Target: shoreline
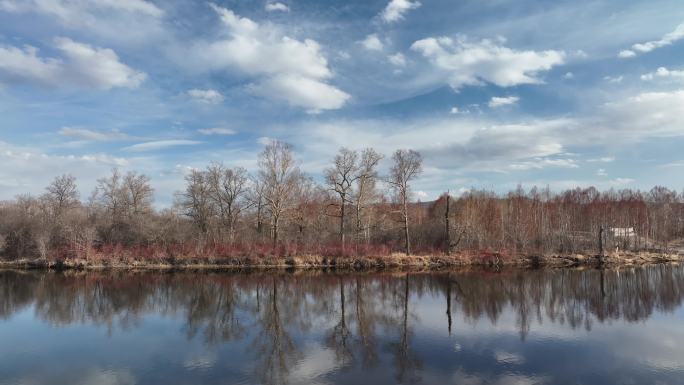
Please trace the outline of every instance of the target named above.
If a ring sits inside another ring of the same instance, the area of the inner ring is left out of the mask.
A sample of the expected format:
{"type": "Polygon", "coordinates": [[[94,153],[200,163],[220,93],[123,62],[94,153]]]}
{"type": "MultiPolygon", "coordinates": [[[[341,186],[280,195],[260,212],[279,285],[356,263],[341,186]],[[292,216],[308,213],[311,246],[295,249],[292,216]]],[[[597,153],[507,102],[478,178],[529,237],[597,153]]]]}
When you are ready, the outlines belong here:
{"type": "Polygon", "coordinates": [[[615,267],[684,262],[684,255],[671,253],[631,252],[627,253],[612,253],[601,258],[597,255],[586,256],[581,254],[569,255],[524,255],[503,257],[498,255],[476,256],[463,254],[447,255],[408,255],[398,254],[381,257],[329,257],[308,255],[293,257],[269,257],[255,258],[251,257],[211,258],[182,258],[149,260],[135,259],[101,258],[96,260],[76,259],[68,259],[60,261],[38,260],[0,260],[0,269],[100,270],[105,269],[130,270],[225,270],[248,269],[347,269],[356,270],[398,268],[412,268],[435,269],[465,267],[492,267],[553,268],[591,266],[615,267]]]}

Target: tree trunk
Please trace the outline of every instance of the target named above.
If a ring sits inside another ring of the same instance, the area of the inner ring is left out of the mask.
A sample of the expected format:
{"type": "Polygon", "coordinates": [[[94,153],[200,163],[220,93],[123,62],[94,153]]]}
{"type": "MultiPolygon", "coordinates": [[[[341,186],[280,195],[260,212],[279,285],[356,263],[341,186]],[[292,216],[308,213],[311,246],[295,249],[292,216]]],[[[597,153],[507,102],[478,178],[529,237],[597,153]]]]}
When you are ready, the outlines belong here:
{"type": "Polygon", "coordinates": [[[406,255],[410,255],[410,249],[409,226],[409,222],[408,209],[406,193],[404,193],[403,196],[403,208],[404,224],[405,246],[405,251],[406,255]]]}
{"type": "Polygon", "coordinates": [[[447,255],[451,255],[452,242],[451,244],[450,221],[450,197],[447,191],[446,199],[445,218],[445,229],[446,245],[445,250],[447,255]]]}
{"type": "Polygon", "coordinates": [[[342,249],[344,249],[345,245],[344,221],[345,217],[345,197],[343,196],[342,198],[340,216],[340,230],[339,228],[340,234],[340,240],[342,249]]]}

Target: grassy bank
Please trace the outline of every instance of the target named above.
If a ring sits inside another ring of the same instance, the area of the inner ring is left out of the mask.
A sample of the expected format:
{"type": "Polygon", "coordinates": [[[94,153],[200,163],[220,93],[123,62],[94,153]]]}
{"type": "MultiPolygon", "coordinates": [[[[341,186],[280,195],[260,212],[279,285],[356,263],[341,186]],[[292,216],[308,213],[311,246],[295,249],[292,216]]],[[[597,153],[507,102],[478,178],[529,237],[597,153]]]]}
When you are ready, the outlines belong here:
{"type": "Polygon", "coordinates": [[[342,268],[356,269],[404,267],[421,267],[434,268],[468,266],[498,266],[549,267],[607,265],[634,265],[675,262],[684,261],[684,255],[647,252],[637,253],[614,253],[602,257],[577,254],[573,255],[503,255],[495,253],[458,253],[451,255],[415,255],[393,254],[386,256],[343,256],[329,257],[317,255],[310,255],[279,257],[273,256],[247,257],[138,258],[129,256],[123,257],[109,256],[86,259],[70,258],[56,260],[38,259],[6,260],[0,261],[0,267],[34,269],[44,268],[57,269],[97,269],[108,268],[127,269],[152,269],[201,268],[216,269],[239,268],[342,268]]]}

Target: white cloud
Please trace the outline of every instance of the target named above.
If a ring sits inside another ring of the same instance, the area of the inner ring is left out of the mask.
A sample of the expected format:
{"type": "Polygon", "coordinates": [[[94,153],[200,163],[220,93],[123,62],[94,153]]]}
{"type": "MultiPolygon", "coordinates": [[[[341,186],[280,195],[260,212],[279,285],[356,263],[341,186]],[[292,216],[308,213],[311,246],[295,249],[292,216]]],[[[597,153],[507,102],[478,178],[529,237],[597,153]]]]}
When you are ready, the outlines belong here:
{"type": "Polygon", "coordinates": [[[510,96],[508,97],[492,97],[488,103],[489,108],[495,108],[517,104],[520,98],[516,96],[510,96]]]}
{"type": "Polygon", "coordinates": [[[276,100],[281,100],[289,103],[295,106],[308,107],[308,112],[317,113],[323,110],[328,110],[339,109],[349,100],[350,96],[344,92],[330,85],[305,76],[291,75],[283,75],[269,78],[261,82],[253,84],[249,88],[254,94],[276,100]]]}
{"type": "Polygon", "coordinates": [[[574,74],[571,72],[566,72],[563,77],[565,79],[572,79],[574,78],[574,74]]]}
{"type": "Polygon", "coordinates": [[[420,53],[432,63],[434,67],[443,72],[446,80],[453,89],[457,90],[466,85],[483,85],[487,83],[491,83],[501,87],[507,87],[525,84],[538,84],[543,82],[538,78],[538,74],[564,62],[565,53],[561,51],[550,50],[544,51],[517,51],[487,39],[477,42],[470,42],[464,36],[454,40],[447,37],[432,37],[414,42],[411,49],[420,53]]]}
{"type": "MultiPolygon", "coordinates": [[[[604,104],[598,112],[599,121],[594,123],[594,127],[591,131],[593,137],[600,135],[606,139],[627,141],[634,140],[640,140],[645,137],[661,137],[684,136],[684,89],[666,92],[645,92],[617,101],[604,104]]],[[[586,125],[591,128],[592,123],[586,125]]]]}
{"type": "Polygon", "coordinates": [[[136,88],[146,79],[146,74],[135,70],[120,61],[116,53],[112,49],[94,47],[87,44],[79,43],[67,38],[56,38],[55,43],[56,48],[62,52],[63,58],[43,58],[38,55],[38,51],[35,47],[27,46],[22,49],[10,46],[0,46],[0,79],[5,79],[9,81],[23,81],[52,86],[72,86],[89,87],[106,90],[119,87],[136,88]]]}
{"type": "Polygon", "coordinates": [[[145,14],[151,16],[160,17],[164,14],[162,10],[152,3],[144,0],[92,0],[84,1],[62,0],[2,0],[0,3],[0,10],[11,12],[41,12],[51,14],[58,17],[66,19],[79,15],[80,12],[98,10],[111,10],[145,14]]]}
{"type": "Polygon", "coordinates": [[[55,155],[43,152],[34,148],[17,146],[0,141],[0,187],[0,199],[11,199],[14,195],[28,192],[39,194],[49,182],[53,178],[57,175],[65,173],[70,173],[77,177],[79,186],[84,194],[92,186],[97,178],[105,174],[113,167],[126,167],[130,165],[129,159],[117,157],[102,153],[55,155]]]}
{"type": "Polygon", "coordinates": [[[382,42],[377,35],[378,34],[369,34],[365,39],[359,42],[365,49],[375,51],[381,51],[384,47],[382,42]]]}
{"type": "Polygon", "coordinates": [[[597,170],[596,173],[597,176],[606,176],[608,175],[605,169],[601,168],[597,170]]]}
{"type": "Polygon", "coordinates": [[[388,59],[390,63],[398,67],[405,67],[406,65],[406,61],[405,56],[401,53],[400,52],[393,55],[388,56],[388,59]]]}
{"type": "Polygon", "coordinates": [[[187,92],[188,96],[201,103],[210,104],[218,104],[223,102],[224,98],[222,94],[216,90],[210,89],[202,90],[204,89],[192,89],[187,92]]]}
{"type": "Polygon", "coordinates": [[[635,180],[631,178],[616,178],[609,181],[608,184],[612,186],[620,186],[629,185],[635,182],[635,180]]]}
{"type": "Polygon", "coordinates": [[[631,49],[623,50],[619,52],[618,57],[623,58],[631,58],[643,53],[647,53],[656,49],[670,45],[684,38],[684,22],[675,28],[675,30],[666,34],[659,39],[642,43],[638,43],[631,46],[631,49]]]}
{"type": "Polygon", "coordinates": [[[646,80],[644,81],[653,80],[659,78],[682,79],[684,79],[684,71],[676,70],[670,70],[665,67],[660,67],[654,72],[641,75],[641,80],[646,80]]]}
{"type": "Polygon", "coordinates": [[[391,0],[380,14],[381,19],[386,22],[389,23],[395,22],[403,19],[406,12],[417,8],[421,6],[421,3],[417,1],[405,0],[391,0]]]}
{"type": "Polygon", "coordinates": [[[265,10],[269,12],[278,12],[276,11],[285,12],[289,12],[290,10],[289,6],[280,2],[274,2],[272,3],[270,2],[265,5],[265,10]]]}
{"type": "Polygon", "coordinates": [[[608,163],[613,162],[615,161],[615,157],[609,156],[605,156],[607,157],[594,158],[586,160],[588,162],[594,163],[598,162],[603,163],[608,163]]]}
{"type": "Polygon", "coordinates": [[[458,107],[455,106],[450,109],[450,114],[457,114],[461,112],[458,107]]]}
{"type": "Polygon", "coordinates": [[[631,58],[636,56],[636,54],[634,51],[630,50],[623,50],[618,53],[618,57],[621,58],[631,58]]]}
{"type": "Polygon", "coordinates": [[[213,127],[215,128],[210,128],[196,130],[201,134],[204,135],[233,135],[237,133],[235,130],[229,128],[217,127],[213,127]]]}
{"type": "Polygon", "coordinates": [[[571,169],[575,168],[579,168],[579,166],[576,161],[576,160],[568,158],[563,159],[563,158],[556,159],[544,158],[535,158],[534,160],[530,161],[515,163],[512,164],[508,167],[513,170],[521,170],[542,169],[547,167],[566,168],[571,169]]]}
{"type": "Polygon", "coordinates": [[[199,141],[189,140],[161,140],[157,141],[152,141],[148,142],[140,143],[123,148],[126,151],[137,152],[152,151],[164,149],[172,147],[183,146],[189,146],[202,144],[203,142],[199,141]]]}
{"type": "Polygon", "coordinates": [[[225,38],[211,42],[204,42],[196,44],[193,50],[192,60],[203,69],[214,70],[237,69],[247,75],[260,78],[246,88],[257,94],[275,100],[285,101],[292,105],[314,110],[338,109],[346,103],[350,96],[327,82],[333,75],[318,43],[312,39],[299,40],[288,37],[276,27],[270,24],[261,25],[248,18],[238,16],[231,10],[210,4],[227,28],[225,38]]]}
{"type": "Polygon", "coordinates": [[[163,30],[160,23],[164,15],[164,11],[151,2],[143,0],[90,0],[86,1],[78,0],[0,0],[0,11],[15,13],[35,13],[45,15],[68,28],[79,30],[86,29],[111,39],[131,41],[148,41],[154,34],[160,34],[163,30]]]}
{"type": "Polygon", "coordinates": [[[620,75],[621,76],[614,76],[616,77],[610,76],[605,76],[603,79],[608,82],[611,83],[617,84],[622,82],[624,80],[624,76],[620,75]]]}
{"type": "Polygon", "coordinates": [[[104,141],[121,140],[132,139],[129,135],[122,133],[118,131],[111,131],[107,132],[103,131],[96,131],[88,129],[83,128],[67,127],[63,127],[57,132],[64,136],[71,137],[83,140],[92,141],[104,141]]]}

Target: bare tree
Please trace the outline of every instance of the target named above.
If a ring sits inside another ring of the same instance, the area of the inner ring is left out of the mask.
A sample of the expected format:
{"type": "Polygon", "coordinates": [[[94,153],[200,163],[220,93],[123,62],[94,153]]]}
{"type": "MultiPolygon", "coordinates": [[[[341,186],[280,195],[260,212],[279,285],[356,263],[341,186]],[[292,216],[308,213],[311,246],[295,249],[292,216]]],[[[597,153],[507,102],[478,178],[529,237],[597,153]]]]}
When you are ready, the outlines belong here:
{"type": "Polygon", "coordinates": [[[138,174],[135,172],[128,172],[123,179],[120,192],[123,196],[122,200],[125,207],[125,211],[129,216],[138,217],[141,215],[150,213],[152,211],[153,193],[154,191],[150,184],[150,178],[143,174],[138,174]]]}
{"type": "Polygon", "coordinates": [[[297,185],[302,177],[299,167],[296,163],[291,145],[281,141],[273,140],[265,146],[259,157],[259,178],[263,186],[263,197],[271,217],[272,237],[272,241],[275,248],[279,239],[279,231],[281,222],[284,216],[294,206],[294,197],[297,185]]]}
{"type": "Polygon", "coordinates": [[[96,188],[93,194],[93,196],[98,203],[104,207],[109,214],[111,219],[115,220],[119,219],[123,216],[123,212],[125,205],[124,201],[125,195],[121,193],[122,188],[121,175],[118,169],[114,168],[109,177],[98,179],[96,188]]]}
{"type": "Polygon", "coordinates": [[[393,156],[394,165],[391,168],[388,182],[397,194],[401,205],[401,211],[405,241],[405,251],[408,256],[410,253],[409,216],[409,211],[408,204],[411,192],[409,182],[417,177],[422,171],[422,158],[420,154],[413,150],[400,149],[395,152],[393,156]]]}
{"type": "Polygon", "coordinates": [[[334,166],[325,171],[326,181],[329,186],[330,190],[337,194],[340,198],[339,205],[339,216],[340,220],[339,227],[339,238],[343,249],[345,245],[345,228],[344,230],[345,221],[346,205],[352,203],[350,198],[354,183],[359,177],[358,168],[358,152],[345,148],[341,148],[334,159],[334,166]]]}
{"type": "Polygon", "coordinates": [[[202,235],[206,235],[209,231],[210,221],[212,215],[211,194],[211,187],[207,177],[206,173],[198,170],[192,170],[185,178],[187,184],[185,191],[179,194],[179,203],[185,216],[190,217],[202,235]]]}
{"type": "Polygon", "coordinates": [[[250,207],[254,208],[255,220],[255,228],[259,241],[262,241],[263,229],[265,214],[264,186],[260,179],[256,178],[251,181],[252,185],[250,189],[248,189],[247,196],[250,207]]]}
{"type": "Polygon", "coordinates": [[[56,217],[59,217],[71,208],[78,204],[79,200],[79,194],[76,183],[76,178],[68,173],[55,178],[46,189],[47,191],[46,196],[52,206],[53,212],[56,217]]]}
{"type": "Polygon", "coordinates": [[[227,228],[229,239],[232,242],[234,238],[235,226],[238,218],[247,205],[245,197],[247,191],[248,179],[247,170],[241,167],[232,168],[228,168],[219,163],[214,163],[208,167],[206,174],[210,189],[210,195],[220,219],[222,226],[227,228]]]}
{"type": "Polygon", "coordinates": [[[364,231],[367,243],[369,240],[368,226],[362,224],[363,211],[372,201],[375,195],[376,184],[378,176],[377,172],[377,168],[383,156],[370,147],[363,150],[359,164],[356,182],[356,189],[354,198],[356,215],[356,232],[358,238],[364,231]]]}

